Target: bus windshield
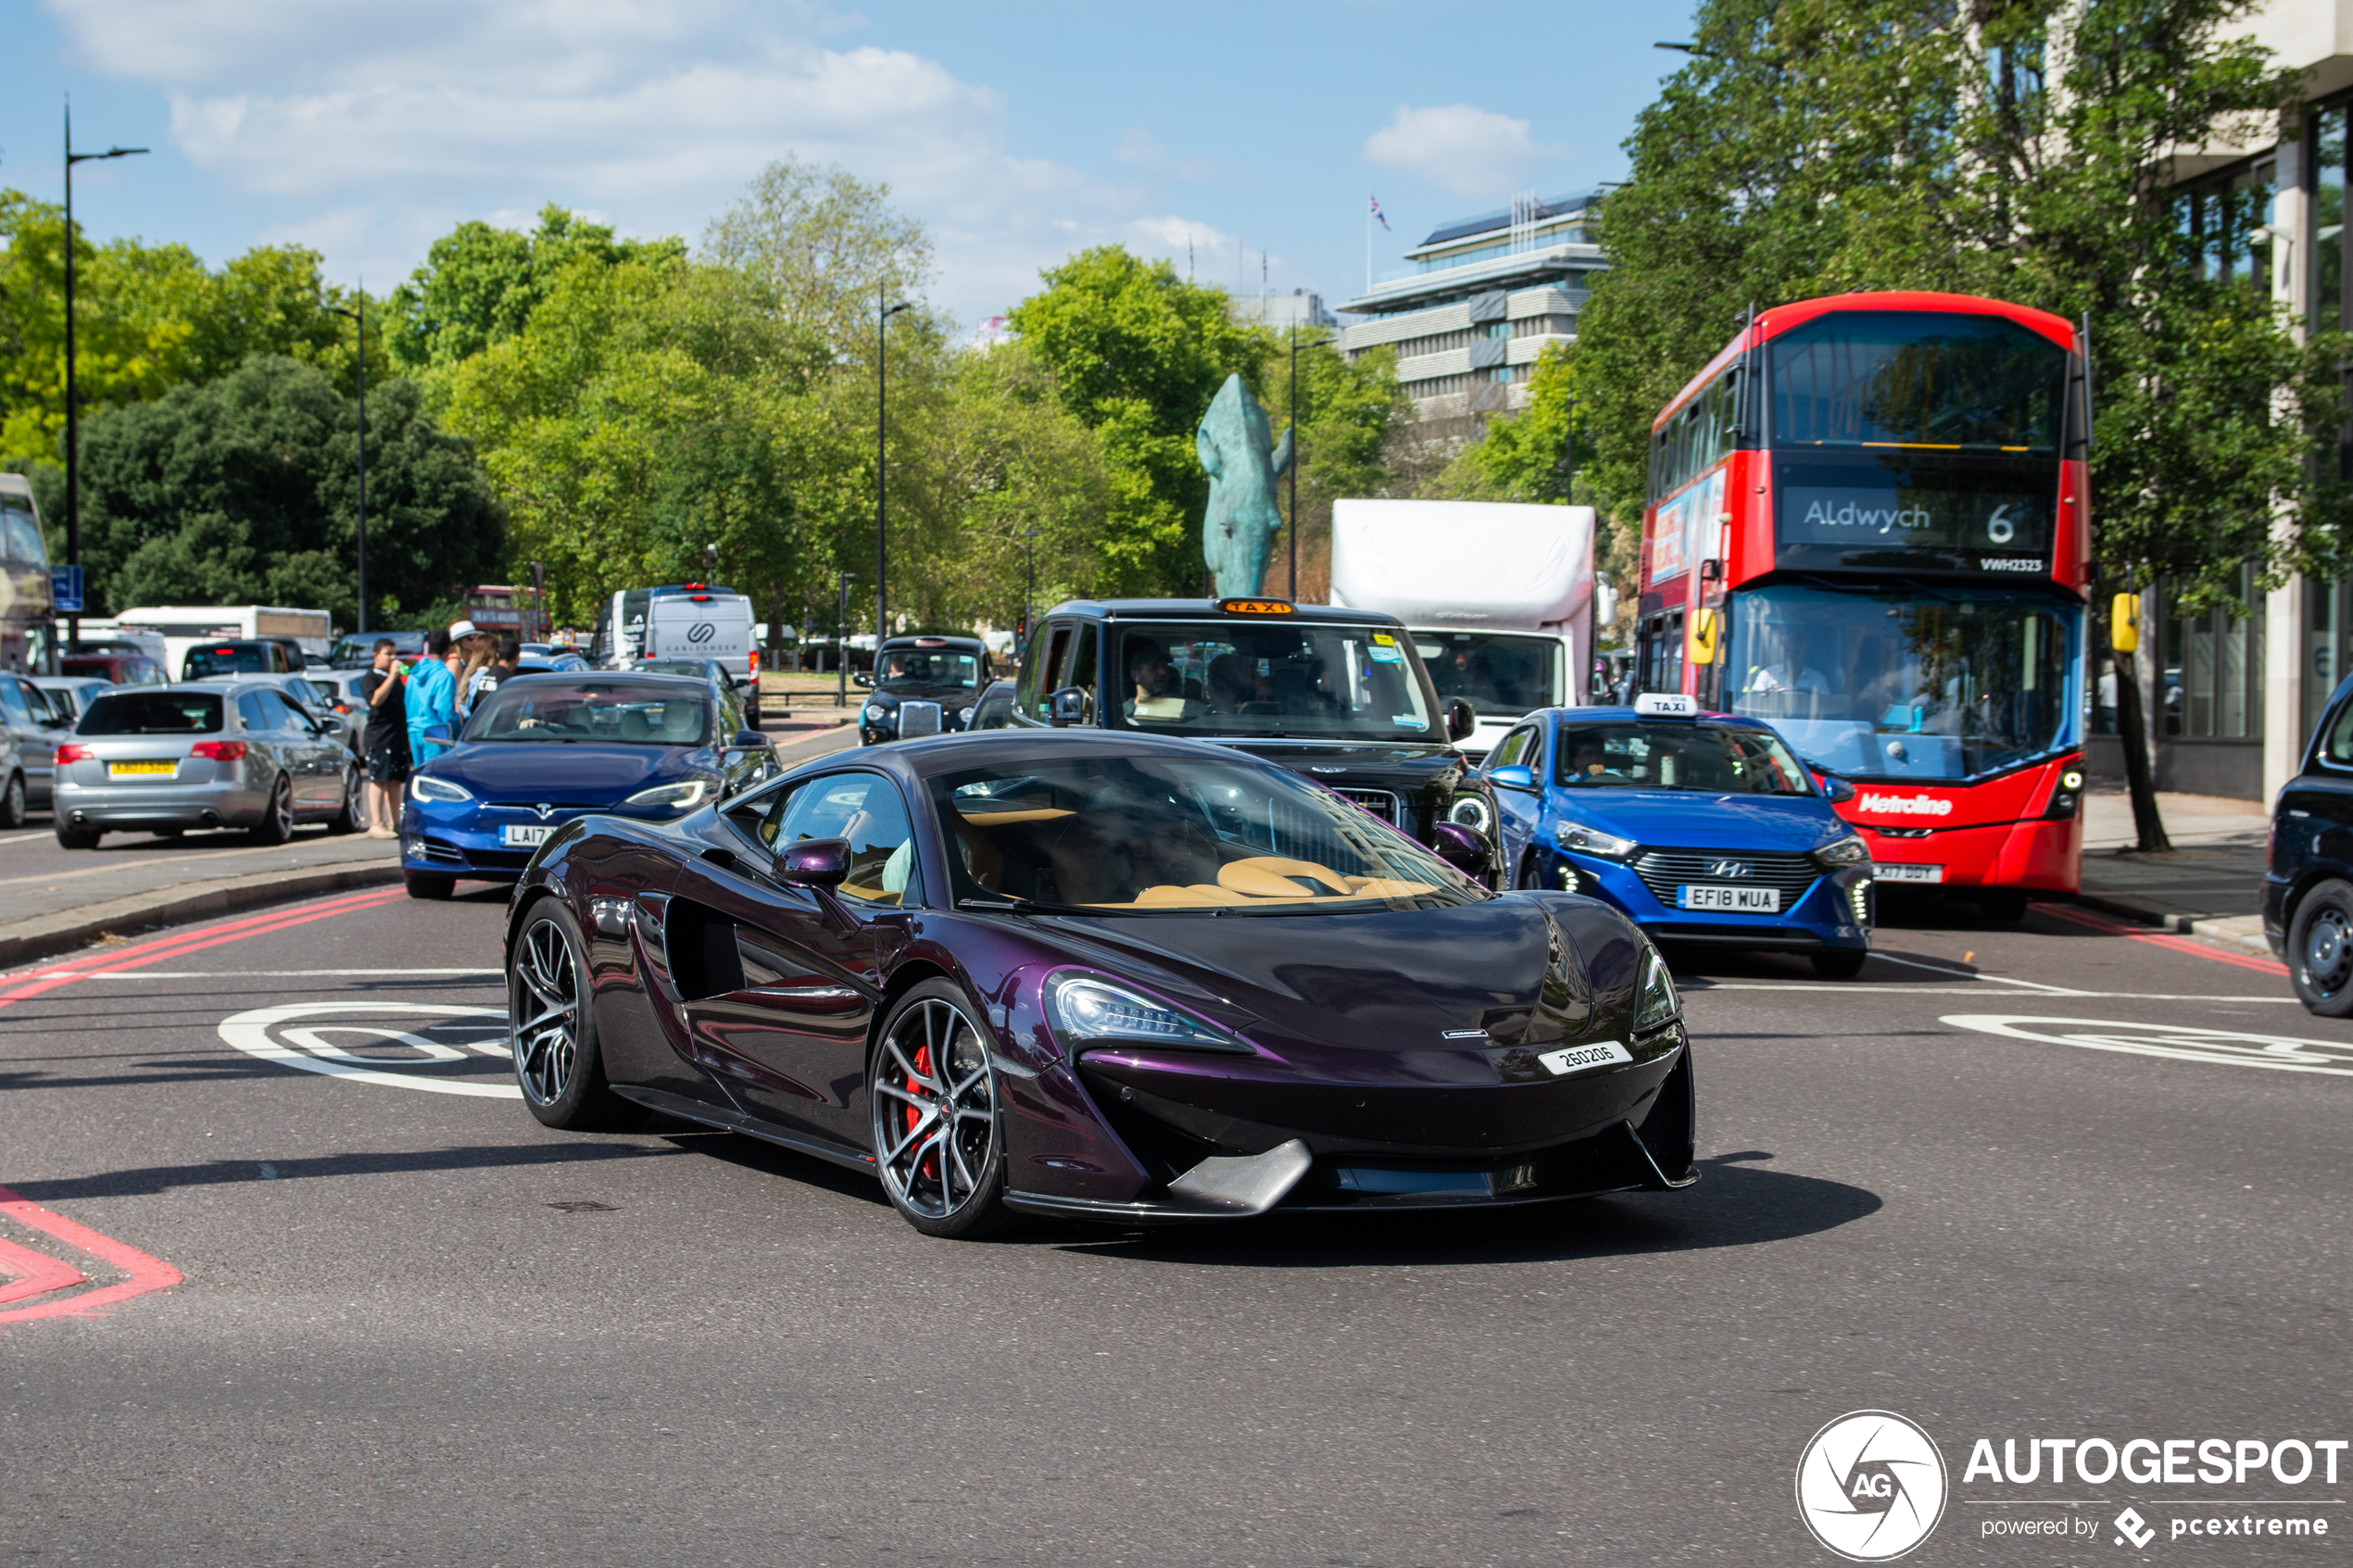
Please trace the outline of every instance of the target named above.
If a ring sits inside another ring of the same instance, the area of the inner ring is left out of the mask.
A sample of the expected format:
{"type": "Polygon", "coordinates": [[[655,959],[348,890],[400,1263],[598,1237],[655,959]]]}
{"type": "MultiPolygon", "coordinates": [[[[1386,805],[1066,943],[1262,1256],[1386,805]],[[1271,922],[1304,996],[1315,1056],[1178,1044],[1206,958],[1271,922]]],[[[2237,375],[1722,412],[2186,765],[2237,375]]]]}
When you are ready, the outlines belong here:
{"type": "Polygon", "coordinates": [[[2068,351],[2023,325],[1997,316],[1914,311],[1833,311],[1784,332],[1770,344],[1772,437],[1776,448],[1900,448],[2056,455],[2062,438],[2068,351]]]}
{"type": "Polygon", "coordinates": [[[1732,712],[1767,721],[1817,770],[1858,777],[1914,781],[1965,779],[1995,771],[2072,743],[2076,684],[2071,621],[2064,608],[2028,596],[1847,594],[1796,587],[1770,587],[1740,595],[1734,610],[1727,676],[1732,712]]]}
{"type": "Polygon", "coordinates": [[[1415,630],[1412,634],[1440,697],[1466,697],[1481,716],[1515,717],[1543,708],[1566,704],[1564,645],[1559,638],[1526,633],[1415,630]]]}

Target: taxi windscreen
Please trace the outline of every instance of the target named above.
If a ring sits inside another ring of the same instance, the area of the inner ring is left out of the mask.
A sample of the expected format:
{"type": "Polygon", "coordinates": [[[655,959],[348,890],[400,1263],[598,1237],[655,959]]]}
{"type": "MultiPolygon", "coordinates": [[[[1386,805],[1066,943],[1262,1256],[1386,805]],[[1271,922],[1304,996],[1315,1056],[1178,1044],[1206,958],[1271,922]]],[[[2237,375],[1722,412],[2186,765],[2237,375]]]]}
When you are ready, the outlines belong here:
{"type": "Polygon", "coordinates": [[[1778,736],[1766,730],[1707,723],[1624,721],[1562,725],[1557,737],[1556,784],[1570,788],[1635,788],[1726,794],[1808,795],[1814,791],[1809,776],[1778,736]]]}

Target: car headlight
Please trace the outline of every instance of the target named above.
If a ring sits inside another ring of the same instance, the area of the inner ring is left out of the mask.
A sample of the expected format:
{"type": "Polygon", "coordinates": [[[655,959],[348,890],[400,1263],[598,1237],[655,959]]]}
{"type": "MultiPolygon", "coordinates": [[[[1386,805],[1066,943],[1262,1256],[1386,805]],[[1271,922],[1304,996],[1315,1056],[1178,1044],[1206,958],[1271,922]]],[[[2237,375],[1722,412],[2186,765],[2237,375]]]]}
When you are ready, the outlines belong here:
{"type": "Polygon", "coordinates": [[[1051,981],[1046,990],[1047,1010],[1056,1034],[1067,1043],[1093,1040],[1128,1040],[1180,1048],[1250,1053],[1252,1048],[1224,1032],[1105,981],[1080,974],[1066,974],[1051,981]]]}
{"type": "Polygon", "coordinates": [[[409,792],[412,798],[424,801],[464,802],[475,798],[464,787],[446,779],[421,771],[412,774],[409,792]]]}
{"type": "Polygon", "coordinates": [[[1870,851],[1867,843],[1859,834],[1850,834],[1812,851],[1812,857],[1819,866],[1833,870],[1867,862],[1870,859],[1870,851]]]}
{"type": "Polygon", "coordinates": [[[1466,794],[1456,797],[1449,809],[1446,820],[1483,834],[1490,833],[1492,823],[1492,812],[1486,799],[1477,795],[1466,794]]]}
{"type": "Polygon", "coordinates": [[[1566,822],[1557,827],[1556,839],[1563,850],[1621,860],[1630,855],[1638,847],[1635,841],[1605,833],[1594,828],[1566,822]]]}
{"type": "Polygon", "coordinates": [[[976,711],[976,705],[966,707],[961,709],[958,716],[960,722],[968,728],[976,711]]]}
{"type": "Polygon", "coordinates": [[[1655,948],[1651,947],[1648,950],[1630,1029],[1635,1035],[1640,1035],[1673,1022],[1680,1016],[1680,999],[1667,965],[1655,948]]]}
{"type": "Polygon", "coordinates": [[[700,805],[711,794],[711,785],[708,780],[697,779],[686,782],[649,788],[627,797],[623,804],[631,806],[667,806],[680,810],[700,805]]]}
{"type": "Polygon", "coordinates": [[[888,710],[877,704],[868,704],[863,710],[863,716],[868,722],[880,722],[887,714],[888,710]]]}

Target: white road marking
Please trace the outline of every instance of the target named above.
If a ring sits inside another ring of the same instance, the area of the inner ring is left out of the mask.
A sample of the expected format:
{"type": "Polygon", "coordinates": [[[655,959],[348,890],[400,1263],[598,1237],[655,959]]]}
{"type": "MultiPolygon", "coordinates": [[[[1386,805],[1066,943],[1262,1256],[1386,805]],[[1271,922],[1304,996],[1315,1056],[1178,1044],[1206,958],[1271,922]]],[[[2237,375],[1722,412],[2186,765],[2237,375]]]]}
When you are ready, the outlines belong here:
{"type": "Polygon", "coordinates": [[[503,976],[505,970],[494,967],[450,967],[447,968],[338,968],[293,970],[167,971],[139,970],[128,971],[44,972],[57,977],[82,980],[198,979],[263,977],[369,977],[390,978],[410,976],[450,977],[473,976],[503,976]]]}
{"type": "Polygon", "coordinates": [[[2038,991],[2065,995],[2087,995],[2069,988],[2000,975],[1983,974],[1973,971],[1933,964],[1896,957],[1891,954],[1874,951],[1869,956],[1887,962],[1982,981],[1996,981],[2038,991]]]}
{"type": "Polygon", "coordinates": [[[2166,1059],[2353,1077],[2353,1042],[2315,1040],[2181,1024],[2016,1015],[1961,1014],[1945,1016],[1939,1021],[1952,1026],[2006,1037],[2166,1059]]]}
{"type": "MultiPolygon", "coordinates": [[[[521,1088],[513,1084],[446,1079],[385,1070],[404,1061],[466,1060],[466,1052],[411,1033],[344,1019],[392,1015],[497,1019],[503,1035],[505,1010],[455,1004],[345,1000],[314,1000],[245,1010],[222,1021],[217,1028],[225,1044],[259,1059],[317,1073],[396,1087],[482,1098],[522,1098],[521,1088]],[[346,1035],[365,1035],[423,1053],[421,1057],[396,1059],[359,1056],[322,1038],[330,1032],[346,1035]],[[273,1032],[273,1027],[298,1019],[321,1020],[302,1028],[273,1032]]],[[[503,1040],[467,1042],[484,1055],[508,1055],[503,1040]]]]}
{"type": "Polygon", "coordinates": [[[0,845],[10,844],[33,840],[54,838],[54,834],[46,832],[41,832],[0,836],[0,845]]]}
{"type": "MultiPolygon", "coordinates": [[[[1834,983],[1770,982],[1749,983],[1700,981],[1678,982],[1679,988],[1687,994],[1718,990],[1794,991],[1841,993],[1864,997],[1878,996],[1986,995],[1982,986],[1859,985],[1856,982],[1834,983]]],[[[2055,989],[2049,993],[2057,998],[2174,1000],[2232,1004],[2248,1003],[2296,1004],[2296,997],[2198,995],[2055,989]]]]}

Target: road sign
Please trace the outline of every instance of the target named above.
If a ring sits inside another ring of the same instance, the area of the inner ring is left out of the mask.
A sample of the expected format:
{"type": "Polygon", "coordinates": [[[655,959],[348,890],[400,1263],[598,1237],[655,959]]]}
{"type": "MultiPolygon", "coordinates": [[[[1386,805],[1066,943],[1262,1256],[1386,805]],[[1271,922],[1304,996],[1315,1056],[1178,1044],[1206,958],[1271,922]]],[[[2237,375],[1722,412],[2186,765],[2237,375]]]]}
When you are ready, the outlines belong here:
{"type": "Polygon", "coordinates": [[[82,569],[80,565],[52,566],[50,570],[53,608],[56,613],[76,615],[84,612],[82,569]]]}

